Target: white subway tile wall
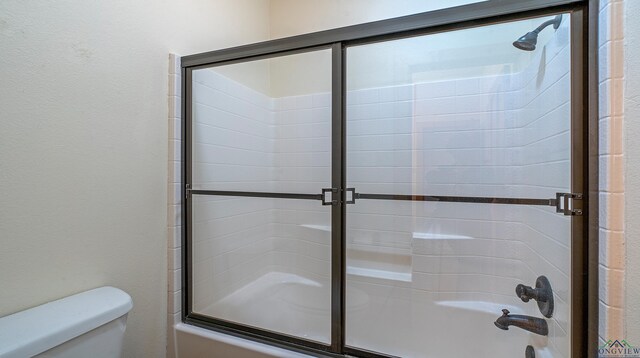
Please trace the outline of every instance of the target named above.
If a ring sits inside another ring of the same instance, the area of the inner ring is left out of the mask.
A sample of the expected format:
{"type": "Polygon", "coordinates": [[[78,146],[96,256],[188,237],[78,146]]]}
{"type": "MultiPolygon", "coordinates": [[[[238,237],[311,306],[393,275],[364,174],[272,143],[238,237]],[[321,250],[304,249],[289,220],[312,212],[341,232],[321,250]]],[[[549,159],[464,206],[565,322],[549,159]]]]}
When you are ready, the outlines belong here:
{"type": "Polygon", "coordinates": [[[624,288],[625,256],[624,217],[624,165],[623,132],[624,109],[623,102],[624,66],[623,62],[624,56],[624,27],[623,0],[601,0],[599,14],[599,132],[599,187],[600,191],[599,200],[600,249],[599,270],[600,274],[599,307],[599,333],[601,345],[609,339],[617,339],[624,336],[624,288]]]}
{"type": "Polygon", "coordinates": [[[175,341],[175,332],[174,325],[181,322],[182,291],[180,286],[181,280],[178,276],[181,272],[181,260],[176,258],[181,252],[181,234],[182,218],[176,214],[181,200],[181,193],[180,189],[182,185],[181,170],[181,146],[182,140],[181,113],[181,67],[180,56],[170,53],[168,60],[169,66],[168,121],[168,175],[167,198],[168,202],[167,213],[167,254],[168,266],[167,327],[167,358],[176,358],[175,341]]]}

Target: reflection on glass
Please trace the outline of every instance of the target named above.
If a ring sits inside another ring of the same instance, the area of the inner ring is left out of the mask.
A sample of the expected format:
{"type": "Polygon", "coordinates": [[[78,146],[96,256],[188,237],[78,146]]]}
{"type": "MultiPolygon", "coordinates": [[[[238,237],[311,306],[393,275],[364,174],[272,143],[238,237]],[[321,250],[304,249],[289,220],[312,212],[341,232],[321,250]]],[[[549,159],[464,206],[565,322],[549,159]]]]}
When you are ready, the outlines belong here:
{"type": "Polygon", "coordinates": [[[193,196],[192,250],[193,260],[193,290],[192,305],[195,313],[321,342],[330,343],[330,210],[316,201],[300,200],[206,196],[193,196]]]}
{"type": "Polygon", "coordinates": [[[192,184],[194,189],[302,193],[320,193],[320,189],[330,185],[330,78],[330,50],[319,51],[236,64],[193,70],[192,129],[192,184]]]}
{"type": "MultiPolygon", "coordinates": [[[[330,182],[330,50],[318,51],[244,63],[193,70],[192,161],[193,189],[208,190],[319,194],[330,182]]],[[[315,200],[254,198],[244,197],[193,195],[192,250],[192,306],[195,313],[328,344],[330,339],[330,209],[315,200]]]]}
{"type": "MultiPolygon", "coordinates": [[[[347,48],[347,185],[360,193],[481,197],[555,198],[555,193],[570,191],[570,72],[569,16],[565,16],[557,31],[549,27],[539,35],[536,51],[526,52],[513,47],[513,41],[554,16],[347,48]]],[[[536,304],[524,304],[513,292],[519,282],[531,286],[539,275],[546,275],[553,285],[558,309],[550,321],[550,337],[534,341],[537,349],[548,351],[550,356],[569,356],[570,218],[556,214],[553,207],[357,199],[355,205],[347,205],[347,300],[346,343],[350,346],[405,357],[512,357],[522,355],[532,335],[516,327],[504,332],[493,325],[504,307],[515,313],[540,317],[536,304]],[[488,342],[508,342],[496,345],[488,342]]]]}

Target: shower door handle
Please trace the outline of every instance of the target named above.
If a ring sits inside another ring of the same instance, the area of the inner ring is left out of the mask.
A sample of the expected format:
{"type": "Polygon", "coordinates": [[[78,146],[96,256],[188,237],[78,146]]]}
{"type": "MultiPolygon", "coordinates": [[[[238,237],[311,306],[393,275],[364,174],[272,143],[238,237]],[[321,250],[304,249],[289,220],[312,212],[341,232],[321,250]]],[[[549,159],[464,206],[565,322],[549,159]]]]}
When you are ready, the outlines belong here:
{"type": "Polygon", "coordinates": [[[355,192],[355,188],[346,188],[345,191],[345,203],[348,204],[355,204],[356,196],[357,198],[357,193],[355,192]],[[348,193],[351,193],[351,199],[348,198],[348,193]]]}
{"type": "MultiPolygon", "coordinates": [[[[336,188],[323,188],[321,196],[322,205],[336,205],[342,202],[339,194],[340,190],[336,188]],[[331,193],[331,199],[327,199],[327,193],[331,193]]],[[[347,188],[343,191],[345,192],[344,203],[347,204],[355,204],[355,200],[358,195],[355,191],[355,188],[347,188]],[[349,197],[349,193],[351,193],[350,199],[349,197]]]]}
{"type": "Polygon", "coordinates": [[[324,206],[331,205],[335,205],[339,202],[337,198],[338,189],[336,188],[323,188],[322,191],[321,197],[322,205],[324,206]],[[327,200],[327,193],[331,193],[331,199],[327,200]]]}
{"type": "Polygon", "coordinates": [[[561,213],[566,216],[579,216],[583,215],[582,209],[573,209],[573,200],[583,200],[584,196],[580,193],[556,193],[555,205],[557,213],[561,213]]]}

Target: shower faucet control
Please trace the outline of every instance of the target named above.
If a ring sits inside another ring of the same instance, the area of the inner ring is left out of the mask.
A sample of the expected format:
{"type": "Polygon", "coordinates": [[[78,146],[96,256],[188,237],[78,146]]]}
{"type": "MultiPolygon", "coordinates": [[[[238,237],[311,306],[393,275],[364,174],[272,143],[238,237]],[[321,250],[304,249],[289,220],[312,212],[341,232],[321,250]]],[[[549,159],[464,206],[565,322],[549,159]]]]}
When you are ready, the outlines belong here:
{"type": "Polygon", "coordinates": [[[541,313],[548,318],[552,317],[554,307],[553,294],[550,283],[545,276],[539,276],[536,281],[536,288],[534,288],[520,284],[517,285],[515,290],[516,294],[523,302],[527,302],[531,299],[536,300],[541,313]]]}

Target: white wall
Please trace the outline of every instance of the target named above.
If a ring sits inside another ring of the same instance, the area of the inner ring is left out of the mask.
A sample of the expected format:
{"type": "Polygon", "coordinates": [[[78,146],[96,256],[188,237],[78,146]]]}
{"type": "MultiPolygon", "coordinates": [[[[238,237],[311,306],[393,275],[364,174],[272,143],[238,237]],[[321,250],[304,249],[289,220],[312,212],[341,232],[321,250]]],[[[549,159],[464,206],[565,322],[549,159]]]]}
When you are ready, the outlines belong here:
{"type": "Polygon", "coordinates": [[[2,246],[0,253],[0,316],[104,284],[120,287],[132,295],[135,306],[128,319],[125,352],[126,357],[161,357],[165,351],[166,264],[167,146],[167,54],[172,51],[188,54],[264,40],[268,37],[268,1],[243,0],[213,1],[120,1],[98,2],[72,1],[1,1],[0,6],[0,104],[1,111],[0,130],[0,235],[2,246]]]}
{"type": "Polygon", "coordinates": [[[338,0],[272,0],[270,6],[272,25],[270,31],[271,38],[280,38],[304,33],[324,30],[418,13],[485,1],[483,0],[403,0],[400,7],[397,2],[385,0],[352,0],[348,1],[338,0]]]}
{"type": "MultiPolygon", "coordinates": [[[[359,51],[351,51],[347,58],[357,60],[360,65],[349,70],[357,76],[350,76],[352,89],[377,87],[470,77],[515,73],[521,71],[533,58],[534,54],[514,48],[510,43],[551,17],[524,20],[510,23],[408,39],[392,43],[375,44],[359,47],[359,51]],[[390,56],[398,51],[403,51],[403,58],[390,56]],[[376,72],[375,76],[367,74],[376,72]]],[[[272,0],[270,8],[271,24],[270,30],[271,38],[277,38],[336,28],[477,2],[472,0],[441,1],[405,0],[400,7],[396,2],[385,0],[362,0],[352,1],[330,0],[272,0]]],[[[286,87],[288,91],[277,96],[303,94],[322,91],[323,78],[316,73],[307,71],[310,65],[318,67],[328,65],[330,58],[311,57],[303,63],[287,62],[286,66],[271,68],[272,81],[277,89],[279,81],[286,81],[288,75],[302,75],[313,80],[286,87]]],[[[550,28],[540,34],[538,43],[540,48],[554,35],[550,28]]]]}

